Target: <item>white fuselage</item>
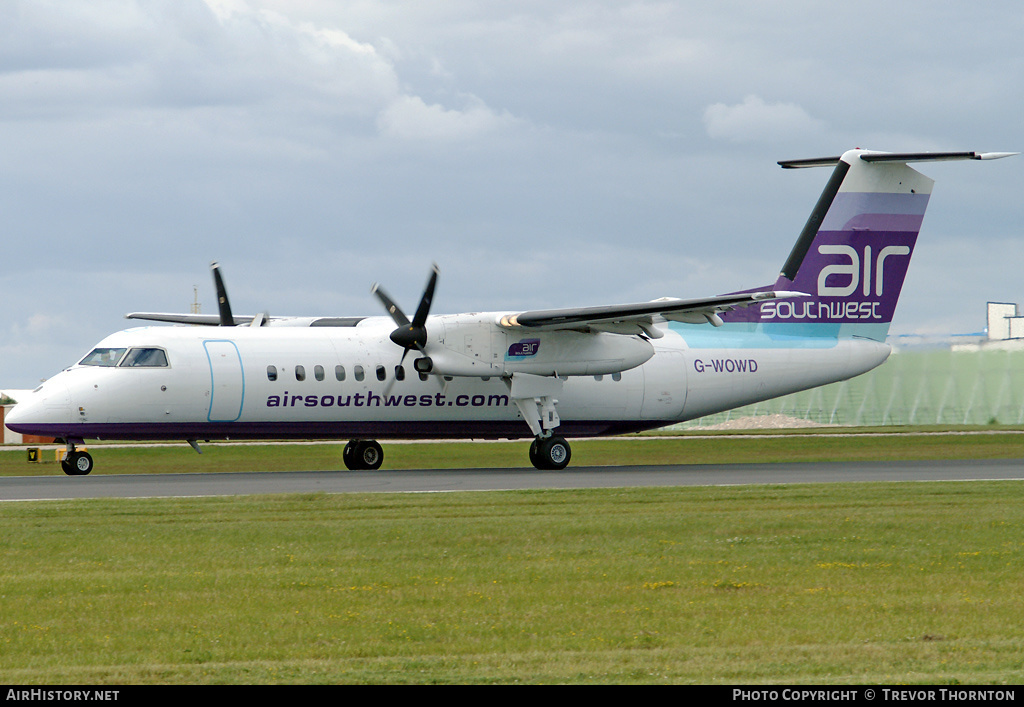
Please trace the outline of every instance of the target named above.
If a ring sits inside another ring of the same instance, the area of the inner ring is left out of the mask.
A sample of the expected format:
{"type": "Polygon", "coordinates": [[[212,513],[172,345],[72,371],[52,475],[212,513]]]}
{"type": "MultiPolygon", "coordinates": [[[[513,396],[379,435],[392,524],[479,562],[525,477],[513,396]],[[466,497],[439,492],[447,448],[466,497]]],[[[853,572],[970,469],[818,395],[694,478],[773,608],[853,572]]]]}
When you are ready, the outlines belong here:
{"type": "Polygon", "coordinates": [[[686,325],[660,325],[665,336],[655,339],[558,331],[518,337],[497,325],[501,313],[431,317],[429,325],[435,374],[421,376],[412,367],[413,354],[403,362],[404,379],[395,380],[402,350],[387,338],[395,326],[386,318],[368,318],[348,327],[234,327],[150,326],[114,333],[97,346],[111,349],[156,348],[166,352],[166,367],[76,365],[51,378],[13,410],[7,421],[15,429],[67,439],[437,438],[516,438],[533,436],[512,396],[514,376],[556,376],[561,380],[557,395],[558,432],[565,436],[598,436],[653,428],[847,378],[869,370],[887,359],[889,346],[875,341],[844,338],[764,345],[765,339],[724,332],[720,346],[708,345],[709,324],[699,328],[701,347],[688,345],[686,325]]]}

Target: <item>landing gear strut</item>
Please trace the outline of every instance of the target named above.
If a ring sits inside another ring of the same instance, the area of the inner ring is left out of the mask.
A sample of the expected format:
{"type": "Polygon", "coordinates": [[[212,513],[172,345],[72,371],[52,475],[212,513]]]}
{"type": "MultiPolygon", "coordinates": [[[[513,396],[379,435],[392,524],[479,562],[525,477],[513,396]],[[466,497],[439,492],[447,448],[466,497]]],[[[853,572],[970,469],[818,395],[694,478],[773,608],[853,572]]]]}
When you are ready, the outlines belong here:
{"type": "Polygon", "coordinates": [[[562,470],[568,465],[571,455],[571,449],[564,438],[553,434],[553,430],[561,424],[556,408],[557,401],[556,396],[561,392],[563,381],[557,377],[548,377],[517,373],[505,380],[509,388],[511,398],[535,437],[530,447],[529,456],[531,462],[538,470],[562,470]]]}
{"type": "Polygon", "coordinates": [[[346,467],[350,470],[374,470],[379,469],[383,461],[383,452],[379,443],[374,440],[352,440],[345,447],[343,451],[343,460],[346,467]]]}
{"type": "Polygon", "coordinates": [[[87,475],[93,470],[94,464],[92,457],[88,452],[83,452],[76,451],[74,443],[68,442],[65,456],[61,461],[61,465],[63,472],[67,475],[87,475]]]}
{"type": "Polygon", "coordinates": [[[546,438],[536,437],[530,446],[529,455],[531,463],[539,470],[563,470],[568,464],[571,457],[571,449],[567,441],[559,436],[553,435],[546,438]]]}

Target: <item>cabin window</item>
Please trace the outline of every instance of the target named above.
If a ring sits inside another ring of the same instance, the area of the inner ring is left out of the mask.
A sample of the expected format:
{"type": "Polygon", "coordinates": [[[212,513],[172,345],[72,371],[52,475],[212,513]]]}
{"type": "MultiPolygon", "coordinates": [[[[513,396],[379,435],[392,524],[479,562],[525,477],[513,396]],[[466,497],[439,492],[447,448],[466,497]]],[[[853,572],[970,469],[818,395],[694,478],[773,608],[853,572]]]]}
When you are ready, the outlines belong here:
{"type": "Polygon", "coordinates": [[[272,365],[267,365],[267,376],[269,381],[276,381],[278,377],[278,372],[276,366],[272,365]]]}
{"type": "Polygon", "coordinates": [[[354,376],[356,381],[364,381],[364,368],[360,365],[355,365],[354,368],[354,376]]]}
{"type": "Polygon", "coordinates": [[[325,377],[325,372],[323,366],[317,364],[314,368],[314,376],[317,381],[323,381],[325,377]]]}
{"type": "Polygon", "coordinates": [[[343,365],[336,365],[335,370],[335,374],[336,378],[339,382],[344,381],[346,377],[346,373],[345,369],[343,365]]]}
{"type": "Polygon", "coordinates": [[[382,365],[377,364],[376,369],[376,376],[379,381],[385,381],[386,377],[386,368],[382,365]]]}
{"type": "Polygon", "coordinates": [[[306,376],[304,366],[300,365],[295,365],[295,377],[297,381],[304,381],[306,376]]]}
{"type": "Polygon", "coordinates": [[[80,365],[89,366],[111,367],[116,366],[126,351],[126,348],[96,348],[80,361],[80,365]]]}
{"type": "Polygon", "coordinates": [[[131,367],[164,368],[169,367],[168,360],[165,351],[157,348],[132,348],[120,363],[119,367],[131,367]]]}
{"type": "Polygon", "coordinates": [[[401,364],[395,367],[395,379],[398,381],[403,381],[405,378],[405,373],[404,368],[401,364]]]}

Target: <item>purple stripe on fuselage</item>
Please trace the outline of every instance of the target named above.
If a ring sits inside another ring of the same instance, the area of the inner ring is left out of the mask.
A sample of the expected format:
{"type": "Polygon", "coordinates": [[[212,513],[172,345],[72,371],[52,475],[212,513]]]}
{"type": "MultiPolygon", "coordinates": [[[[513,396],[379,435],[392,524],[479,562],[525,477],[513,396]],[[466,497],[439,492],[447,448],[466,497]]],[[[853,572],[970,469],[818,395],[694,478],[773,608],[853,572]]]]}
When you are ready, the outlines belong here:
{"type": "MultiPolygon", "coordinates": [[[[519,439],[533,436],[528,426],[520,420],[504,421],[469,421],[451,422],[429,421],[377,421],[218,423],[82,423],[71,425],[41,424],[17,425],[10,428],[23,433],[65,439],[132,440],[210,440],[313,439],[502,439],[519,439]]],[[[593,420],[563,421],[556,431],[563,436],[588,437],[616,435],[658,428],[676,422],[672,420],[623,421],[619,420],[593,420]]]]}

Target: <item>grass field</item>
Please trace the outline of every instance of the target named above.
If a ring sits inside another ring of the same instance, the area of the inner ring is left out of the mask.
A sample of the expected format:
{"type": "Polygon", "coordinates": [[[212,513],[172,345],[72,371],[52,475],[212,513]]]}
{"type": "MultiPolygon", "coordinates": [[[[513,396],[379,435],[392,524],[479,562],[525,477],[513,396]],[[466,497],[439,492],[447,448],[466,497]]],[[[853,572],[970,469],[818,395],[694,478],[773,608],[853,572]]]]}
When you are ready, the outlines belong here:
{"type": "MultiPolygon", "coordinates": [[[[192,499],[94,500],[0,504],[0,680],[8,684],[279,683],[1020,683],[1024,675],[1024,484],[1014,482],[856,484],[433,494],[298,495],[192,499]]],[[[1020,435],[915,435],[891,445],[879,436],[846,448],[842,437],[739,438],[574,443],[575,464],[612,460],[631,444],[644,445],[653,458],[726,459],[729,446],[740,459],[768,461],[778,455],[813,457],[918,453],[966,457],[1024,457],[1020,435]]],[[[101,472],[182,469],[181,465],[338,468],[339,446],[209,447],[201,458],[188,449],[95,449],[101,472]]],[[[395,466],[420,450],[428,467],[459,465],[464,453],[487,457],[474,466],[525,466],[523,445],[388,445],[386,451],[395,466]]],[[[0,453],[3,473],[58,473],[55,465],[27,465],[21,452],[0,453]]]]}

